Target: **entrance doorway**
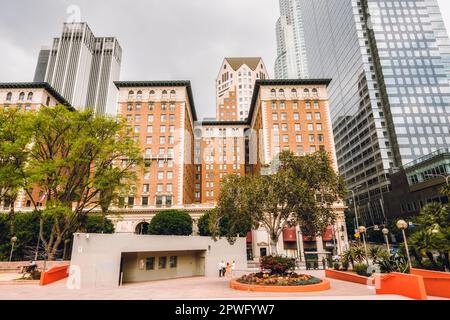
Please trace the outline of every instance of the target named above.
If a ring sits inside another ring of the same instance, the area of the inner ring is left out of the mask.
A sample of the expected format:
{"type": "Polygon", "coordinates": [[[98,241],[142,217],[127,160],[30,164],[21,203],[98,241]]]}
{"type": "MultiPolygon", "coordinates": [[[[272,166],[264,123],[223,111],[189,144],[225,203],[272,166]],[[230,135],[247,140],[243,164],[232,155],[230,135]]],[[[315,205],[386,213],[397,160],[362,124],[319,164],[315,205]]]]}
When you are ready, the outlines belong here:
{"type": "Polygon", "coordinates": [[[149,223],[145,222],[142,222],[138,224],[135,229],[135,234],[140,235],[144,235],[148,234],[148,231],[149,223]]]}

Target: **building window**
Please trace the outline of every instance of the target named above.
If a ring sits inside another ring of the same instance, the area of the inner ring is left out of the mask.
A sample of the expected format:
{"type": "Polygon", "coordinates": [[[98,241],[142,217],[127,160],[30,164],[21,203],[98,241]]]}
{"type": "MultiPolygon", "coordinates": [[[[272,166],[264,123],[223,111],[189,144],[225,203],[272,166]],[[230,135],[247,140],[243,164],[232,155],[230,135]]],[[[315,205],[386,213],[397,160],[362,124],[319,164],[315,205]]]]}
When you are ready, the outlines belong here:
{"type": "Polygon", "coordinates": [[[10,92],[9,91],[6,97],[6,101],[11,101],[12,99],[12,93],[10,92]]]}
{"type": "Polygon", "coordinates": [[[142,98],[142,91],[138,91],[137,94],[137,100],[141,100],[142,98]]]}
{"type": "Polygon", "coordinates": [[[177,268],[177,256],[171,256],[170,259],[170,263],[169,261],[170,268],[177,268]]]}
{"type": "Polygon", "coordinates": [[[28,101],[32,101],[33,99],[33,93],[31,92],[29,93],[28,94],[27,99],[28,101]]]}
{"type": "Polygon", "coordinates": [[[146,260],[146,268],[147,272],[149,270],[154,270],[155,268],[155,258],[153,257],[147,257],[146,260]]]}
{"type": "Polygon", "coordinates": [[[167,268],[167,257],[159,257],[158,262],[158,269],[163,269],[167,268]]]}
{"type": "Polygon", "coordinates": [[[142,197],[142,206],[148,206],[149,202],[148,203],[149,198],[145,196],[146,197],[142,197]]]}
{"type": "Polygon", "coordinates": [[[133,100],[134,96],[134,91],[129,91],[128,96],[128,100],[133,100]]]}
{"type": "Polygon", "coordinates": [[[19,101],[24,101],[25,97],[25,93],[23,92],[22,91],[19,95],[19,101]]]}

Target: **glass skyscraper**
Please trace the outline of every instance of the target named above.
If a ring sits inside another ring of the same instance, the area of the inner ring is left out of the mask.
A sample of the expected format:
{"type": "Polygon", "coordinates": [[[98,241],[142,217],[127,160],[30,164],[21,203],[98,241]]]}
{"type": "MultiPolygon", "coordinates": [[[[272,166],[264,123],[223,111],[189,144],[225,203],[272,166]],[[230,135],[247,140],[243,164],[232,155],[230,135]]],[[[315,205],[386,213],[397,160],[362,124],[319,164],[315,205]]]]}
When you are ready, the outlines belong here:
{"type": "Polygon", "coordinates": [[[366,223],[376,223],[384,220],[384,210],[383,193],[390,190],[389,174],[404,165],[437,150],[450,147],[450,42],[436,0],[299,0],[302,16],[309,72],[311,77],[333,78],[329,88],[330,104],[339,168],[350,189],[355,192],[359,211],[366,223]]]}
{"type": "Polygon", "coordinates": [[[277,22],[276,26],[277,48],[277,58],[275,64],[275,77],[278,79],[293,79],[308,78],[308,66],[306,56],[306,51],[303,33],[303,26],[302,17],[300,9],[300,4],[298,0],[279,0],[280,6],[280,17],[277,22]]]}

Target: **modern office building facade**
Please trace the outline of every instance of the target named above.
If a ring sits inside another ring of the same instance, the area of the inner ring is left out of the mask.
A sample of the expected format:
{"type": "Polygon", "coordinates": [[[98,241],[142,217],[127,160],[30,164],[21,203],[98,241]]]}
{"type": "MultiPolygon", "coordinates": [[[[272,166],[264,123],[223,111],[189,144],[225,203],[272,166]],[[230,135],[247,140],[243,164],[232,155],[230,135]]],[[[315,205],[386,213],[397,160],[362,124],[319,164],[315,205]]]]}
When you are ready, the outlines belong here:
{"type": "Polygon", "coordinates": [[[216,119],[219,121],[245,121],[248,116],[254,87],[256,80],[263,80],[270,77],[261,58],[257,57],[237,57],[235,58],[225,58],[222,64],[216,80],[216,119]]]}
{"type": "Polygon", "coordinates": [[[275,64],[275,78],[280,79],[295,79],[308,78],[309,75],[303,29],[303,20],[298,0],[279,0],[280,6],[280,17],[276,24],[277,52],[277,58],[275,64]]]}
{"type": "Polygon", "coordinates": [[[105,38],[96,38],[86,23],[65,23],[61,37],[54,39],[49,58],[45,75],[45,80],[64,96],[75,108],[83,110],[87,108],[93,109],[98,114],[116,115],[116,106],[117,90],[114,85],[114,81],[119,81],[122,50],[116,38],[109,37],[105,38]]]}
{"type": "Polygon", "coordinates": [[[450,45],[436,0],[413,0],[409,1],[383,0],[299,0],[302,14],[309,70],[312,77],[328,77],[333,79],[329,87],[329,95],[337,158],[340,172],[347,181],[349,189],[355,192],[359,212],[366,224],[379,223],[385,220],[386,210],[383,194],[391,190],[390,173],[413,161],[439,149],[448,147],[450,143],[449,127],[450,119],[449,55],[450,45]]]}

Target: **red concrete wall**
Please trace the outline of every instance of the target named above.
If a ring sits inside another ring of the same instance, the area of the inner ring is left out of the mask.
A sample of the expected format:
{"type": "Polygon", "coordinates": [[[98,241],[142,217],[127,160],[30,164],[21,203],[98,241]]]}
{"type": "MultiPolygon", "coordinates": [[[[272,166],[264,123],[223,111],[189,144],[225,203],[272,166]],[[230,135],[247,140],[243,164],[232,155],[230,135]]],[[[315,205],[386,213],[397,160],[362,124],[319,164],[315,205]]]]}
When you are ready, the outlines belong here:
{"type": "Polygon", "coordinates": [[[373,281],[373,279],[348,272],[340,271],[329,269],[328,268],[325,272],[327,278],[331,278],[333,279],[356,283],[361,284],[367,285],[368,284],[372,285],[373,281]]]}
{"type": "Polygon", "coordinates": [[[432,296],[450,298],[450,273],[441,272],[424,270],[420,269],[415,269],[411,269],[411,274],[424,277],[423,278],[427,295],[432,296]]]}
{"type": "Polygon", "coordinates": [[[391,273],[387,275],[375,275],[376,281],[379,285],[376,289],[376,294],[388,294],[399,295],[407,297],[418,300],[427,300],[427,293],[425,287],[424,281],[422,276],[410,274],[395,273],[391,273]]]}
{"type": "Polygon", "coordinates": [[[40,285],[47,285],[65,278],[68,277],[68,273],[69,265],[67,265],[63,266],[55,267],[41,274],[40,285]]]}

